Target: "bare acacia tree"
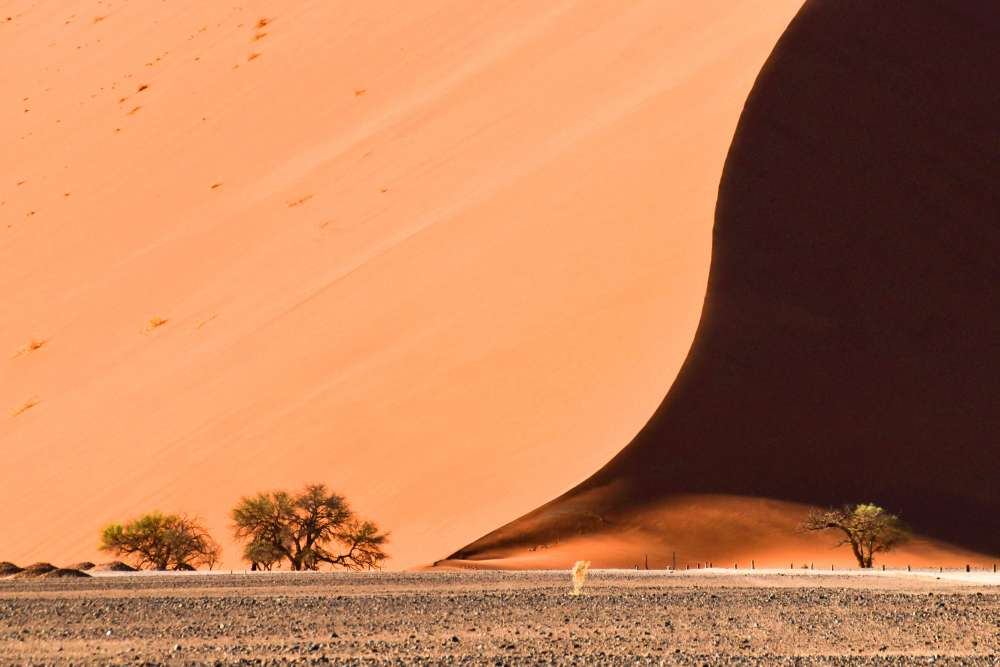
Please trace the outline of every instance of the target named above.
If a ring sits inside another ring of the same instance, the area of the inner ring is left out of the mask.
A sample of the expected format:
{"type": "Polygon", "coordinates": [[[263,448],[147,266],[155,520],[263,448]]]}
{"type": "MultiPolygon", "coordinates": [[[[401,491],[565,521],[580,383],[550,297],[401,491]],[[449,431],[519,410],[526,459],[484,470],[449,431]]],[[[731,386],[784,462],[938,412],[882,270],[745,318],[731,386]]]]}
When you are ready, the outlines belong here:
{"type": "Polygon", "coordinates": [[[194,519],[181,515],[165,515],[158,513],[150,513],[123,524],[112,524],[103,528],[100,549],[131,559],[137,567],[161,570],[190,570],[201,564],[213,569],[220,556],[221,550],[201,524],[194,519]]]}
{"type": "Polygon", "coordinates": [[[388,538],[374,523],[357,518],[342,496],[328,491],[323,484],[307,485],[300,493],[293,495],[283,491],[264,493],[242,499],[232,513],[236,539],[246,541],[243,557],[256,569],[269,569],[286,558],[292,570],[316,570],[324,563],[356,570],[378,568],[386,556],[382,549],[388,538]]]}
{"type": "Polygon", "coordinates": [[[840,530],[844,535],[844,539],[836,546],[850,545],[860,568],[872,568],[874,554],[881,552],[886,552],[910,539],[910,530],[902,520],[878,506],[873,504],[846,505],[842,509],[815,510],[810,513],[801,527],[807,531],[817,531],[831,529],[840,530]]]}

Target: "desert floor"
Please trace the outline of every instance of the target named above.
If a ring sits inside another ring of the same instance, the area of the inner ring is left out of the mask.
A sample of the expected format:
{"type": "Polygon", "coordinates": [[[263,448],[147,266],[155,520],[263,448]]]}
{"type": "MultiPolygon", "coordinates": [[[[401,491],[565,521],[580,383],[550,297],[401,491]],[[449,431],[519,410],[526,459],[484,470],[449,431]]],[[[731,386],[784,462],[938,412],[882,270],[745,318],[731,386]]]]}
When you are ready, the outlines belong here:
{"type": "Polygon", "coordinates": [[[0,581],[0,661],[4,664],[317,664],[325,662],[359,664],[543,664],[560,663],[649,664],[997,664],[1000,646],[1000,577],[990,574],[938,573],[807,573],[791,571],[715,572],[592,571],[584,596],[571,596],[568,572],[455,572],[344,574],[339,573],[104,576],[84,580],[0,581]]]}

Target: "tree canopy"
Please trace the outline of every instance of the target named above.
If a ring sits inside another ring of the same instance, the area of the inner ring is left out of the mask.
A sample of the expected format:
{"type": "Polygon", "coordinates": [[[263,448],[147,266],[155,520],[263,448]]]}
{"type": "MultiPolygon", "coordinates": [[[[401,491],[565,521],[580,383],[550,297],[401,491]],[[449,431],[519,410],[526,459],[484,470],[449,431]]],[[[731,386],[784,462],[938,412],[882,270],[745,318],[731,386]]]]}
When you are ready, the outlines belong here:
{"type": "Polygon", "coordinates": [[[243,556],[253,567],[267,570],[287,559],[291,570],[316,570],[324,563],[356,570],[378,568],[386,556],[382,548],[388,538],[373,522],[359,519],[342,496],[331,492],[322,484],[311,484],[295,495],[281,490],[243,498],[232,512],[234,534],[238,540],[246,541],[243,556]]]}
{"type": "Polygon", "coordinates": [[[872,568],[875,553],[886,552],[910,539],[910,530],[901,519],[876,505],[870,504],[845,505],[842,509],[813,510],[802,525],[803,530],[814,531],[833,529],[841,531],[845,536],[837,546],[849,544],[860,568],[872,568]]]}
{"type": "Polygon", "coordinates": [[[203,564],[211,569],[219,559],[221,550],[200,523],[189,517],[173,514],[165,515],[155,511],[123,524],[109,524],[102,532],[100,548],[133,561],[137,567],[160,570],[189,570],[203,564]]]}

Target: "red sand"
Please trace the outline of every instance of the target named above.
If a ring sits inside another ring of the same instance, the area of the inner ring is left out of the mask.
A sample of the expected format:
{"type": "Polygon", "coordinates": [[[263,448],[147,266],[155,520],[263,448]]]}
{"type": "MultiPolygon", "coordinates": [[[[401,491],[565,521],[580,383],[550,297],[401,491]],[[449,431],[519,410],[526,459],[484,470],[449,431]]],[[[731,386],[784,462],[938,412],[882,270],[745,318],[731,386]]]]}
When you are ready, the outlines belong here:
{"type": "Polygon", "coordinates": [[[238,549],[229,538],[228,509],[245,493],[321,480],[349,495],[358,510],[392,531],[393,568],[430,562],[557,495],[609,461],[648,419],[681,365],[697,326],[709,264],[711,219],[726,151],[753,79],[801,0],[644,0],[628,3],[515,1],[496,6],[452,0],[394,4],[253,0],[245,3],[12,0],[0,15],[0,127],[0,476],[0,558],[21,562],[107,560],[94,550],[102,524],[151,509],[199,514],[224,546],[224,566],[238,566],[238,549]]]}

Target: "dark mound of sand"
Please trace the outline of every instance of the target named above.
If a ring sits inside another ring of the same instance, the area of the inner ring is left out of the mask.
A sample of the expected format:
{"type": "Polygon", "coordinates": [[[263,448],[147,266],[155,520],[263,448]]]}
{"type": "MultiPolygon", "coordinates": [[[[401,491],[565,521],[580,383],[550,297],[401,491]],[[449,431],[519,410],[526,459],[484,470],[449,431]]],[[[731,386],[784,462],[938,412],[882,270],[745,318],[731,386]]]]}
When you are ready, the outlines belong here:
{"type": "Polygon", "coordinates": [[[94,563],[88,561],[84,561],[79,563],[67,566],[67,569],[73,569],[83,571],[87,571],[92,569],[96,566],[94,563]]]}
{"type": "Polygon", "coordinates": [[[0,562],[0,577],[5,576],[9,576],[21,572],[22,568],[11,562],[3,561],[5,562],[0,562]]]}
{"type": "Polygon", "coordinates": [[[37,562],[24,568],[23,573],[34,576],[38,576],[57,569],[55,566],[50,563],[44,562],[37,562]]]}
{"type": "MultiPolygon", "coordinates": [[[[809,0],[786,31],[758,78],[741,117],[723,173],[716,212],[711,270],[702,318],[690,355],[662,405],[634,440],[598,473],[565,495],[457,552],[453,558],[476,559],[600,530],[681,494],[724,494],[822,505],[875,501],[902,515],[921,534],[983,553],[1000,553],[1000,408],[1000,195],[1000,61],[997,49],[1000,4],[993,2],[889,2],[809,0]]],[[[670,534],[672,526],[649,526],[657,534],[670,534]]]]}
{"type": "Polygon", "coordinates": [[[137,569],[121,561],[111,561],[113,562],[99,564],[92,567],[92,571],[105,571],[128,572],[135,572],[137,569]]]}
{"type": "Polygon", "coordinates": [[[41,578],[88,578],[92,576],[78,569],[72,568],[58,568],[42,575],[41,578]]]}
{"type": "Polygon", "coordinates": [[[14,579],[37,578],[54,571],[57,569],[54,565],[44,562],[38,562],[24,568],[19,572],[13,575],[14,579]]]}

